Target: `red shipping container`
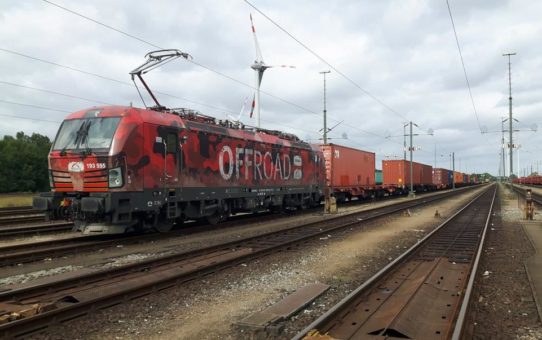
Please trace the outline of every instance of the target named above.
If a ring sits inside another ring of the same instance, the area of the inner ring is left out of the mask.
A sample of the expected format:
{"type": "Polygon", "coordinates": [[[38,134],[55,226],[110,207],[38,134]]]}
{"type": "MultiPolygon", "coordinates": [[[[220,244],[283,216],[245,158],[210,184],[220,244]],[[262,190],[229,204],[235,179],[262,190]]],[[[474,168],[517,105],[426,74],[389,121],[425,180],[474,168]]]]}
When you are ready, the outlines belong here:
{"type": "Polygon", "coordinates": [[[365,188],[371,188],[375,186],[375,153],[365,151],[334,144],[329,144],[325,145],[319,145],[324,154],[326,171],[326,177],[327,185],[337,190],[362,187],[365,188]]]}
{"type": "MultiPolygon", "coordinates": [[[[410,185],[410,161],[398,160],[382,160],[383,178],[383,186],[406,186],[410,185]]],[[[433,183],[432,166],[416,162],[412,162],[413,174],[412,178],[413,180],[413,185],[424,185],[431,186],[433,183]]]]}
{"type": "Polygon", "coordinates": [[[454,180],[455,184],[459,184],[463,183],[463,174],[459,172],[455,171],[454,172],[454,180]]]}
{"type": "Polygon", "coordinates": [[[450,171],[446,169],[442,168],[434,168],[433,171],[433,184],[438,188],[445,188],[450,186],[451,184],[451,178],[450,171]]]}

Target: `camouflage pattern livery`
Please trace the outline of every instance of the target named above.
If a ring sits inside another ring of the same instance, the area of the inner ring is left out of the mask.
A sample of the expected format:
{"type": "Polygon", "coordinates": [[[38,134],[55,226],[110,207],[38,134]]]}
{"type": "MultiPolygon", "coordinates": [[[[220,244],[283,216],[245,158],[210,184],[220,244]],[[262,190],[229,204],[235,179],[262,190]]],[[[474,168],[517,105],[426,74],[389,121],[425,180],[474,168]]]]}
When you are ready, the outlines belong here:
{"type": "Polygon", "coordinates": [[[227,121],[217,121],[213,118],[185,109],[159,111],[129,107],[107,106],[78,111],[68,116],[59,130],[49,156],[49,168],[52,191],[34,198],[34,208],[48,212],[50,219],[64,218],[74,220],[79,230],[103,232],[120,232],[137,229],[153,228],[163,231],[184,220],[205,218],[215,223],[238,211],[277,210],[308,207],[320,202],[325,182],[325,170],[322,152],[318,148],[302,141],[291,134],[247,127],[227,121]]]}

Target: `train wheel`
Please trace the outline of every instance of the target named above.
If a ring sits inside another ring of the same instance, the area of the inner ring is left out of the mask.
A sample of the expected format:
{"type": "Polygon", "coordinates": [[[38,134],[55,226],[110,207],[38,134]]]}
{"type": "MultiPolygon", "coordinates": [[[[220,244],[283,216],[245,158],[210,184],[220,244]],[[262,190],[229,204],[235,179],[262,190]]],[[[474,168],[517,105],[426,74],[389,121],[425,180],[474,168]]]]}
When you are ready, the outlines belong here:
{"type": "Polygon", "coordinates": [[[158,220],[154,225],[154,229],[160,233],[166,233],[170,231],[173,227],[174,223],[174,221],[169,219],[165,219],[163,220],[158,220]]]}
{"type": "Polygon", "coordinates": [[[154,229],[160,233],[164,233],[168,232],[172,229],[173,225],[173,223],[171,222],[161,222],[157,223],[158,224],[154,226],[154,229]]]}
{"type": "Polygon", "coordinates": [[[213,215],[209,216],[206,217],[207,222],[212,225],[215,225],[219,223],[222,219],[220,214],[218,213],[214,213],[213,215]]]}
{"type": "Polygon", "coordinates": [[[282,213],[284,211],[284,207],[282,205],[278,205],[276,206],[271,206],[270,209],[271,212],[277,214],[282,213]]]}

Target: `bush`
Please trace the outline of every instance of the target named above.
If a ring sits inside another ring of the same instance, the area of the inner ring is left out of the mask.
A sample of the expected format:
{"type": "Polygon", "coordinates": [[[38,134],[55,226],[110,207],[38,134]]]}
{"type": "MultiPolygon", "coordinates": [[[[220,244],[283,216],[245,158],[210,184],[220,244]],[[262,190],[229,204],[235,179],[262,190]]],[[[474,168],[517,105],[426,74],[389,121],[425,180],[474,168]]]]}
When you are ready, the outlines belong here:
{"type": "Polygon", "coordinates": [[[48,153],[51,147],[51,142],[49,137],[34,133],[29,137],[22,132],[18,132],[15,138],[11,136],[4,136],[0,143],[0,192],[4,193],[9,192],[27,192],[46,191],[50,190],[49,186],[48,171],[48,153]]]}

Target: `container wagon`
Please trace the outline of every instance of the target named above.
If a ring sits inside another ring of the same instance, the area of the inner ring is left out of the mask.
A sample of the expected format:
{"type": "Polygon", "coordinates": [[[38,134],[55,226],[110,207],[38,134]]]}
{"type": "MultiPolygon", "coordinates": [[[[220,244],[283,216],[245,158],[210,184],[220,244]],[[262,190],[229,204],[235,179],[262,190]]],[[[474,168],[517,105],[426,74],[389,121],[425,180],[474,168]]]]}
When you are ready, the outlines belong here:
{"type": "MultiPolygon", "coordinates": [[[[382,160],[383,180],[383,188],[391,193],[395,192],[400,193],[408,192],[410,185],[410,162],[403,160],[382,160]]],[[[413,187],[414,191],[425,191],[434,190],[432,167],[423,163],[412,162],[413,173],[412,171],[413,187]]]]}
{"type": "Polygon", "coordinates": [[[377,186],[381,186],[383,181],[382,174],[382,170],[376,169],[375,172],[375,182],[377,186]]]}
{"type": "Polygon", "coordinates": [[[456,187],[464,186],[463,185],[463,174],[459,172],[455,171],[454,172],[454,182],[456,187]]]}
{"type": "Polygon", "coordinates": [[[374,193],[376,187],[375,176],[375,153],[370,152],[348,147],[334,144],[329,144],[325,145],[320,145],[325,160],[326,176],[326,185],[331,188],[331,192],[339,202],[349,200],[354,197],[361,199],[371,197],[374,193]]]}
{"type": "Polygon", "coordinates": [[[442,189],[451,188],[453,183],[453,172],[449,170],[442,168],[434,168],[433,171],[433,183],[436,187],[436,189],[442,189]]]}

